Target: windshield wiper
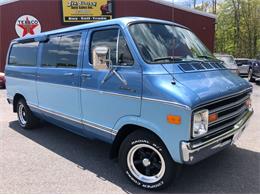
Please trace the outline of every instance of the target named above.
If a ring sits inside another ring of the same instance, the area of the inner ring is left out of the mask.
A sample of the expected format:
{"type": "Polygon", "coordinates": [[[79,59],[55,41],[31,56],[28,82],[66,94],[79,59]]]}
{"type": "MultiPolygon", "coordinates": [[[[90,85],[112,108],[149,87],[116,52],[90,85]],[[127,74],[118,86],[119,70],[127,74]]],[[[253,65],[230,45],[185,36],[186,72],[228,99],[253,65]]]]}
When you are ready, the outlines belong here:
{"type": "Polygon", "coordinates": [[[216,60],[214,57],[206,55],[200,55],[195,57],[200,58],[212,59],[216,60]]]}
{"type": "Polygon", "coordinates": [[[174,61],[172,62],[177,61],[181,61],[184,59],[179,57],[173,56],[163,56],[165,57],[154,58],[153,60],[154,62],[159,61],[165,60],[174,61]]]}

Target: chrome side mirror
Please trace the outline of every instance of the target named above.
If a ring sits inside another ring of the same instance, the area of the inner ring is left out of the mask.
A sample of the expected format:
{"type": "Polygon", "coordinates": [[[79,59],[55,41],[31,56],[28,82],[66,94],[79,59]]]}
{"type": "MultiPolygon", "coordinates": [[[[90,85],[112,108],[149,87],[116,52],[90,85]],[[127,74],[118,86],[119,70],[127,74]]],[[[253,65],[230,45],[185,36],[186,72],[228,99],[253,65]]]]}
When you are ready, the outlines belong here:
{"type": "Polygon", "coordinates": [[[99,46],[101,47],[95,47],[93,50],[93,57],[92,55],[93,63],[93,68],[98,71],[101,70],[109,70],[101,82],[103,84],[113,75],[114,75],[125,85],[127,85],[127,81],[117,72],[117,66],[113,66],[112,63],[110,56],[110,51],[108,47],[103,47],[99,46]]]}
{"type": "Polygon", "coordinates": [[[93,54],[92,58],[93,62],[93,68],[97,70],[107,70],[109,69],[110,61],[110,51],[108,47],[102,46],[98,46],[93,49],[93,54]]]}

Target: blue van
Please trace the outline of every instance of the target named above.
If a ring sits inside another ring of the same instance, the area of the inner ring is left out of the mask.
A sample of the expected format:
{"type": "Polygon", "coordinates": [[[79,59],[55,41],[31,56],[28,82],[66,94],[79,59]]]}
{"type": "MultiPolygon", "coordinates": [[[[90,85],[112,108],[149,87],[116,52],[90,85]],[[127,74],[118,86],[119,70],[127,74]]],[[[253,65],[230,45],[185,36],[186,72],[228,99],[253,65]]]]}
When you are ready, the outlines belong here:
{"type": "Polygon", "coordinates": [[[25,129],[35,128],[41,120],[47,121],[68,130],[92,139],[100,139],[111,144],[111,157],[118,157],[120,165],[128,178],[136,185],[149,189],[159,189],[167,186],[174,178],[181,164],[194,164],[208,157],[234,143],[244,130],[253,112],[250,97],[252,86],[247,82],[225,68],[221,61],[217,60],[193,33],[187,28],[178,24],[167,21],[135,17],[125,17],[97,23],[87,24],[46,32],[33,36],[15,39],[11,43],[7,57],[6,74],[6,82],[8,102],[13,105],[13,111],[17,113],[20,125],[25,129]]]}

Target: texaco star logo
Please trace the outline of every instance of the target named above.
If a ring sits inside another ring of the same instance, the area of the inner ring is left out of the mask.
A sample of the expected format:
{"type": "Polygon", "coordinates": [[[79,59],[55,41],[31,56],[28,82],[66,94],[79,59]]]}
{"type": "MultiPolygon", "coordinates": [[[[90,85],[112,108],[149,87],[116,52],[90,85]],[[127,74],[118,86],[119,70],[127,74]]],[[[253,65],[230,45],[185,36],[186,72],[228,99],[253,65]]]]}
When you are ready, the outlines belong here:
{"type": "Polygon", "coordinates": [[[17,35],[20,37],[28,36],[29,35],[33,35],[37,34],[41,32],[41,26],[39,22],[35,17],[28,15],[23,15],[17,19],[15,27],[17,35]]]}

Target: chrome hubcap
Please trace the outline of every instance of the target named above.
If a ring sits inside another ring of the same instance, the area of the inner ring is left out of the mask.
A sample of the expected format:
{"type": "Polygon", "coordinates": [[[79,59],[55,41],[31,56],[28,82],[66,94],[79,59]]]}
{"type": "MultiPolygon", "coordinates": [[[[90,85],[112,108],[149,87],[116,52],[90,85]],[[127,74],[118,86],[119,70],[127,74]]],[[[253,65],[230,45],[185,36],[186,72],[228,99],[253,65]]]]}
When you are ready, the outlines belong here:
{"type": "Polygon", "coordinates": [[[26,120],[26,115],[24,105],[20,104],[18,108],[18,112],[19,120],[22,125],[26,125],[27,121],[26,120]]]}
{"type": "Polygon", "coordinates": [[[145,167],[150,166],[151,163],[149,159],[145,158],[144,158],[142,162],[145,167]]]}
{"type": "Polygon", "coordinates": [[[145,144],[138,144],[131,148],[127,156],[127,164],[130,171],[134,177],[135,177],[139,180],[146,183],[154,183],[158,181],[164,176],[165,170],[165,162],[162,156],[158,150],[152,146],[145,144]]]}

